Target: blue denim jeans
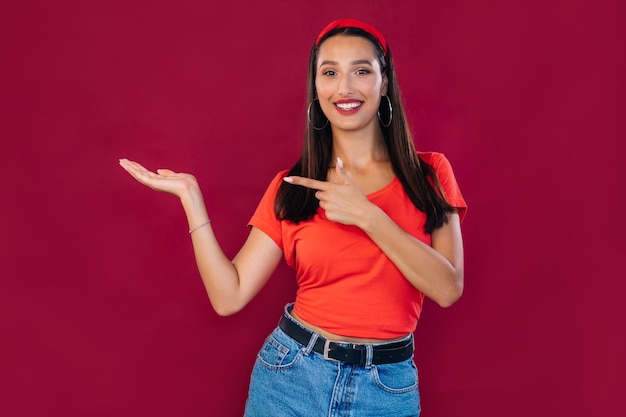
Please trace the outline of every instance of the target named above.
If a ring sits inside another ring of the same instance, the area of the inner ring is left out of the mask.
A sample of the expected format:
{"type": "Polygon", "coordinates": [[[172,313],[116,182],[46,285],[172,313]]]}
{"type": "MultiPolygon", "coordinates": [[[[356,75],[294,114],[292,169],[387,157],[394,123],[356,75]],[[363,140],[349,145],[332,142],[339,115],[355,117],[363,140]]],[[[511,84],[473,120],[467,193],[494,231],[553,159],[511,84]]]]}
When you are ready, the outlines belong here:
{"type": "Polygon", "coordinates": [[[352,365],[325,360],[322,355],[311,350],[316,339],[315,335],[308,346],[303,346],[285,334],[280,328],[276,328],[266,340],[259,353],[252,373],[248,397],[244,417],[397,417],[420,416],[420,402],[417,370],[412,358],[402,362],[380,365],[352,365]]]}

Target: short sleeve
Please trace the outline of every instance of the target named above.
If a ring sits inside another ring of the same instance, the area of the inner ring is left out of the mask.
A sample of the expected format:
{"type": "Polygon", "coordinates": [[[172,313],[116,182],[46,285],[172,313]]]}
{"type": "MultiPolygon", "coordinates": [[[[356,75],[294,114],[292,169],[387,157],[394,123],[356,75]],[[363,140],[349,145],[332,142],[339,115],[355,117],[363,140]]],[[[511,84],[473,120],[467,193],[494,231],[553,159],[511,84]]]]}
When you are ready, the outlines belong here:
{"type": "Polygon", "coordinates": [[[449,204],[457,209],[461,221],[463,221],[467,210],[467,205],[462,195],[449,161],[443,153],[432,153],[432,160],[428,161],[434,168],[443,190],[446,199],[449,204]]]}
{"type": "Polygon", "coordinates": [[[287,173],[287,171],[283,171],[276,175],[268,187],[248,224],[249,228],[253,226],[259,229],[269,236],[281,249],[283,249],[282,234],[282,228],[280,220],[277,219],[274,209],[274,204],[277,192],[283,180],[282,179],[287,173]]]}

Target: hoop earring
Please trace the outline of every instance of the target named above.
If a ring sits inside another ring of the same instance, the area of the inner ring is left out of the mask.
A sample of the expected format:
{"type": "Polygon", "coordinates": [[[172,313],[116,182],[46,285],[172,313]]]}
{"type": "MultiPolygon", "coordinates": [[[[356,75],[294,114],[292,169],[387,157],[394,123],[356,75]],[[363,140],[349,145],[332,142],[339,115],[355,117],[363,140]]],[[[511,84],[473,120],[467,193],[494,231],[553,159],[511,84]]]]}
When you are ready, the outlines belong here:
{"type": "Polygon", "coordinates": [[[319,101],[318,99],[314,99],[309,105],[307,109],[307,120],[310,125],[316,130],[320,131],[324,129],[325,129],[329,122],[329,121],[326,117],[326,120],[325,124],[321,127],[319,127],[315,126],[314,122],[311,118],[311,108],[315,102],[316,101],[320,102],[319,101]]]}
{"type": "Polygon", "coordinates": [[[392,122],[393,115],[393,111],[391,102],[388,96],[384,94],[381,98],[381,105],[382,103],[382,97],[386,98],[388,103],[389,119],[387,123],[384,123],[381,117],[380,108],[380,106],[378,112],[378,117],[380,122],[382,126],[386,128],[390,126],[392,122]]]}

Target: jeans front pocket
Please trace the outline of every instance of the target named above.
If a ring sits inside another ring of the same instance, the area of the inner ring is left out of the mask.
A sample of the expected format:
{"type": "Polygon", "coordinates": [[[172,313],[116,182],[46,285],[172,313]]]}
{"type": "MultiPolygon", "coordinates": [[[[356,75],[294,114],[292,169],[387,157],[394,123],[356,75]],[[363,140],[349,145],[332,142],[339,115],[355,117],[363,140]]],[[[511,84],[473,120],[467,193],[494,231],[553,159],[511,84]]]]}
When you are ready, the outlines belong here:
{"type": "Polygon", "coordinates": [[[380,365],[373,366],[372,370],[374,379],[377,385],[386,392],[393,394],[402,394],[417,389],[418,385],[418,378],[417,369],[412,359],[409,359],[405,361],[397,363],[380,365]]]}
{"type": "Polygon", "coordinates": [[[296,364],[302,356],[302,349],[296,342],[290,339],[278,329],[271,334],[266,340],[258,354],[257,358],[259,363],[265,367],[272,370],[286,369],[296,364]]]}

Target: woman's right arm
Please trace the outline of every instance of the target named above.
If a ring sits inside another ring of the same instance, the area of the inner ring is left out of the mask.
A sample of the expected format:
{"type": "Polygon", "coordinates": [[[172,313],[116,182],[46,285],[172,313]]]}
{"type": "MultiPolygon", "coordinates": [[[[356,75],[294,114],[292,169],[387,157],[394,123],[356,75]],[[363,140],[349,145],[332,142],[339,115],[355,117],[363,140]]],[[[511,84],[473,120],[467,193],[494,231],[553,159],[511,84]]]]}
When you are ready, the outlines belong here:
{"type": "Polygon", "coordinates": [[[262,231],[253,227],[245,243],[232,261],[228,259],[219,245],[210,223],[203,225],[209,220],[201,191],[196,180],[192,175],[162,169],[152,173],[136,162],[122,159],[119,164],[139,182],[153,189],[175,195],[180,198],[187,218],[190,231],[203,224],[191,234],[195,257],[200,274],[211,303],[216,312],[221,315],[229,315],[238,312],[257,294],[269,278],[282,258],[282,251],[274,241],[262,231]]]}

